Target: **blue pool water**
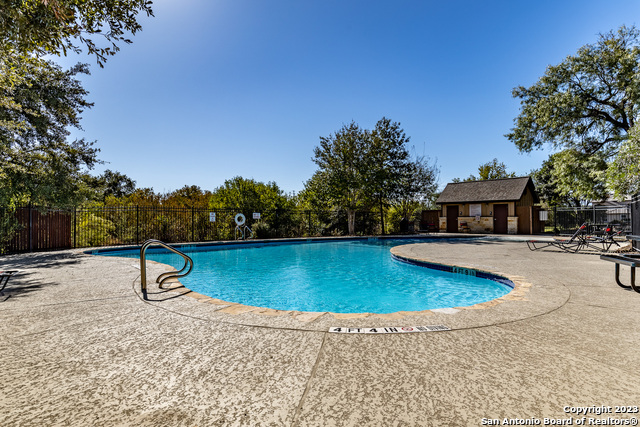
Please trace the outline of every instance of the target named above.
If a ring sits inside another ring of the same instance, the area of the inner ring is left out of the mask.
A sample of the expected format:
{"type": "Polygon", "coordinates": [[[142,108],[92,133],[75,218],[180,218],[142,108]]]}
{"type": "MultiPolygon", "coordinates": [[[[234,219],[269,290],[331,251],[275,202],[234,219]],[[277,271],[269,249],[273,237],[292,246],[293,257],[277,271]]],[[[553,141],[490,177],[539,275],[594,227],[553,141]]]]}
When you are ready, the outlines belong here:
{"type": "MultiPolygon", "coordinates": [[[[465,275],[410,264],[392,258],[390,247],[415,242],[409,240],[377,239],[372,240],[323,241],[270,244],[191,247],[179,248],[193,258],[194,268],[190,276],[179,279],[186,287],[198,293],[231,302],[276,309],[318,312],[353,313],[365,312],[384,313],[467,306],[497,298],[513,290],[506,281],[494,276],[490,279],[465,275]]],[[[180,268],[185,263],[179,255],[157,250],[148,250],[146,258],[180,268]]],[[[107,251],[99,254],[138,258],[138,251],[107,251]]]]}

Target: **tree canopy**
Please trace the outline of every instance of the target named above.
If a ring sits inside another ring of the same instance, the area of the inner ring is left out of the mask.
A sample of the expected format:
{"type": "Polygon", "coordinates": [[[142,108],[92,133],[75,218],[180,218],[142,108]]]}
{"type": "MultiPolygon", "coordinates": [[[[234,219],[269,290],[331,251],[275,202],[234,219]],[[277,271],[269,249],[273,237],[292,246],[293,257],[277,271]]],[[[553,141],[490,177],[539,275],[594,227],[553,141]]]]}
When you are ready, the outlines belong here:
{"type": "Polygon", "coordinates": [[[636,125],[629,133],[628,139],[621,144],[618,154],[610,164],[607,170],[607,181],[609,189],[613,192],[616,197],[621,198],[631,195],[640,193],[640,129],[636,125]]]}
{"type": "Polygon", "coordinates": [[[86,181],[86,171],[99,162],[94,144],[83,139],[68,141],[70,127],[80,129],[80,114],[92,105],[87,99],[87,93],[76,76],[89,73],[87,64],[79,64],[66,71],[50,60],[50,56],[65,55],[70,51],[79,52],[85,47],[88,54],[94,55],[100,66],[119,49],[118,44],[132,42],[126,37],[141,30],[137,15],[141,12],[152,15],[151,2],[144,0],[88,0],[84,1],[60,0],[0,0],[0,179],[0,205],[11,205],[28,202],[56,206],[77,203],[91,191],[91,182],[86,181]]]}
{"type": "MultiPolygon", "coordinates": [[[[35,70],[46,68],[46,55],[57,56],[66,55],[68,51],[79,53],[85,45],[88,55],[95,55],[98,64],[102,67],[109,56],[113,55],[120,49],[118,43],[132,43],[127,37],[128,33],[133,35],[142,29],[137,16],[142,11],[148,16],[152,16],[151,2],[146,0],[91,0],[81,1],[59,0],[0,0],[0,90],[0,106],[18,110],[22,107],[12,95],[13,89],[22,84],[35,70]]],[[[20,124],[0,119],[0,126],[12,128],[20,124]]]]}
{"type": "Polygon", "coordinates": [[[506,166],[503,162],[499,162],[497,158],[495,158],[491,161],[478,166],[478,177],[472,174],[467,178],[463,180],[459,178],[454,178],[453,182],[487,180],[499,179],[504,178],[511,178],[516,177],[516,172],[508,172],[506,166]]]}
{"type": "Polygon", "coordinates": [[[103,65],[107,57],[115,54],[119,49],[118,43],[131,43],[126,34],[134,35],[143,28],[138,21],[138,14],[142,12],[153,17],[152,2],[147,0],[86,0],[82,1],[60,0],[0,0],[0,41],[3,52],[11,51],[19,55],[29,55],[40,57],[47,55],[66,55],[68,51],[79,53],[83,44],[87,49],[87,53],[96,56],[98,64],[103,65]]]}
{"type": "MultiPolygon", "coordinates": [[[[97,156],[98,150],[90,143],[83,139],[68,141],[70,127],[80,128],[80,113],[92,105],[86,99],[87,94],[75,76],[83,73],[88,74],[87,66],[79,65],[66,72],[50,61],[45,61],[32,68],[21,83],[11,88],[11,97],[21,108],[0,105],[0,121],[15,126],[0,126],[0,174],[2,178],[0,186],[0,201],[5,205],[30,202],[41,204],[63,205],[76,203],[83,169],[93,167],[98,161],[97,156]]],[[[0,88],[4,95],[8,88],[0,88]]]]}
{"type": "Polygon", "coordinates": [[[566,149],[550,156],[537,171],[532,174],[540,198],[550,204],[579,206],[595,200],[601,200],[606,198],[606,188],[605,181],[607,165],[601,152],[589,155],[574,149],[566,149]]]}
{"type": "Polygon", "coordinates": [[[109,199],[117,198],[121,199],[134,193],[136,189],[136,182],[124,174],[107,169],[104,173],[98,176],[93,176],[86,173],[81,177],[87,187],[89,192],[94,193],[87,196],[87,200],[96,200],[104,203],[109,199]]]}
{"type": "MultiPolygon", "coordinates": [[[[324,194],[315,196],[316,199],[325,200],[331,204],[347,209],[349,218],[349,233],[351,234],[356,210],[362,208],[371,201],[373,180],[367,176],[369,161],[367,157],[370,146],[367,140],[368,133],[353,122],[348,125],[343,125],[339,131],[327,137],[320,137],[320,145],[314,149],[314,156],[313,161],[319,166],[319,170],[312,178],[312,182],[308,183],[307,187],[312,187],[317,191],[323,191],[324,194]]],[[[377,188],[373,191],[383,191],[377,188]]]]}
{"type": "Polygon", "coordinates": [[[349,234],[355,234],[355,211],[371,207],[379,203],[407,202],[432,191],[437,180],[437,166],[429,164],[428,159],[422,158],[412,159],[407,146],[410,140],[398,123],[384,117],[376,123],[374,130],[363,129],[354,122],[343,126],[340,130],[328,136],[320,138],[320,145],[315,148],[313,160],[319,168],[314,175],[306,184],[302,197],[316,204],[345,209],[347,213],[349,234]]]}
{"type": "Polygon", "coordinates": [[[399,180],[397,188],[391,200],[391,204],[404,220],[409,221],[411,215],[414,211],[432,207],[437,189],[438,183],[439,169],[435,163],[432,164],[429,158],[424,156],[416,156],[413,160],[405,165],[403,175],[398,178],[399,180]]]}
{"type": "Polygon", "coordinates": [[[587,155],[602,152],[607,158],[616,153],[619,146],[638,117],[640,102],[640,62],[639,33],[636,28],[623,26],[618,31],[601,34],[597,43],[586,45],[579,49],[576,55],[569,56],[560,64],[548,67],[545,73],[535,84],[528,88],[520,86],[513,90],[513,96],[520,99],[521,110],[515,121],[515,126],[506,137],[522,151],[527,153],[548,143],[557,149],[571,149],[587,155]]]}
{"type": "Polygon", "coordinates": [[[288,207],[288,198],[278,186],[275,182],[264,183],[238,176],[225,181],[223,185],[214,190],[209,200],[209,207],[212,209],[237,209],[241,212],[258,212],[273,211],[288,207]]]}

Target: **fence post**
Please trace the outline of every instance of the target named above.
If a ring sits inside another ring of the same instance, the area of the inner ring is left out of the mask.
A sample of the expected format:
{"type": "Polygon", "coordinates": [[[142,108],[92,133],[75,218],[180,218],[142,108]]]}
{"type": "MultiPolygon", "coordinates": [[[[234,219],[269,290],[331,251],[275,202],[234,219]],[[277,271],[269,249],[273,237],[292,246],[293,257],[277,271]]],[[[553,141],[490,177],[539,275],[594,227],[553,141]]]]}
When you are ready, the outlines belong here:
{"type": "Polygon", "coordinates": [[[139,243],[139,205],[136,205],[136,245],[140,244],[139,243]]]}
{"type": "Polygon", "coordinates": [[[311,211],[307,211],[308,219],[308,236],[311,237],[311,211]]]}
{"type": "Polygon", "coordinates": [[[195,242],[195,233],[194,214],[194,208],[192,205],[191,211],[191,215],[192,235],[191,241],[194,242],[195,242]]]}

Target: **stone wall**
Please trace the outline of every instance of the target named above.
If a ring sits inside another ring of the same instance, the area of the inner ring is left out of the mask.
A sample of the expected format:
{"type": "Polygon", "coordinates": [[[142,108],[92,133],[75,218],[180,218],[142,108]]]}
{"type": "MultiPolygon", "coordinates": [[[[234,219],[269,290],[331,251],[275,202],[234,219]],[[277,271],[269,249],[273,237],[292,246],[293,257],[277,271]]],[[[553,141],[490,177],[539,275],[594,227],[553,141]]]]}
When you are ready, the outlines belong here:
{"type": "MultiPolygon", "coordinates": [[[[493,229],[494,217],[485,216],[475,219],[478,217],[458,217],[458,232],[481,233],[493,233],[493,229]],[[461,223],[466,223],[466,227],[462,227],[461,223]]],[[[509,216],[507,219],[507,227],[508,234],[518,234],[518,217],[514,216],[509,216]]],[[[447,217],[439,217],[439,229],[442,233],[447,231],[447,217]]]]}
{"type": "Polygon", "coordinates": [[[489,233],[493,232],[493,217],[483,216],[476,219],[478,217],[459,217],[459,231],[463,231],[460,225],[462,223],[467,223],[468,231],[472,233],[489,233]]]}

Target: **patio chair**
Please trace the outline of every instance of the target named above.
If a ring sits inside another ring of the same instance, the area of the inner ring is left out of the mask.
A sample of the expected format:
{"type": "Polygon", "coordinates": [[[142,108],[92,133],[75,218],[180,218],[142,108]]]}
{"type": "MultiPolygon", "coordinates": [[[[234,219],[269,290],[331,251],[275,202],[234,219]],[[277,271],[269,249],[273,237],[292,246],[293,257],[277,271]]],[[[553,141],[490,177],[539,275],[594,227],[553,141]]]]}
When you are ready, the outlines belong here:
{"type": "MultiPolygon", "coordinates": [[[[5,271],[0,271],[0,296],[4,296],[4,289],[6,286],[9,280],[12,276],[18,272],[18,270],[9,270],[5,271]]],[[[8,295],[3,301],[6,301],[9,297],[8,295]]]]}
{"type": "Polygon", "coordinates": [[[533,251],[549,247],[555,247],[567,252],[571,252],[574,253],[579,251],[584,246],[588,245],[587,238],[587,222],[585,222],[567,239],[541,240],[531,240],[527,241],[528,248],[533,251]]]}

